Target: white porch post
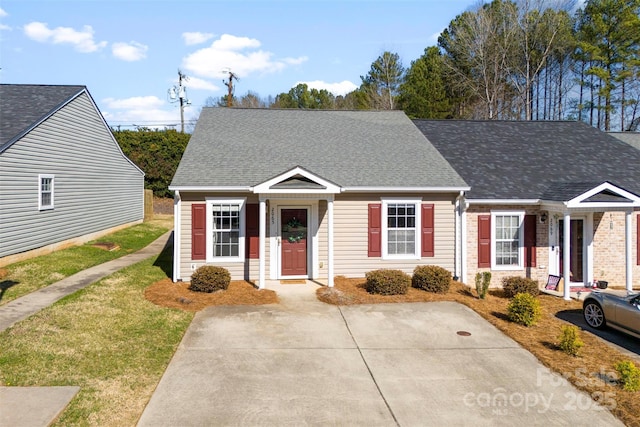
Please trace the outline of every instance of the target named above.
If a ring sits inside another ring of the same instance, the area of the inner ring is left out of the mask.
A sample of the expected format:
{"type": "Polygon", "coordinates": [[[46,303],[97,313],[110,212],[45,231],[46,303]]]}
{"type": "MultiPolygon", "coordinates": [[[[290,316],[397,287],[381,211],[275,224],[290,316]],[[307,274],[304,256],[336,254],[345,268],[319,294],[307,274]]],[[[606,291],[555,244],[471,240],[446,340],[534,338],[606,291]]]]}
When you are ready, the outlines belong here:
{"type": "Polygon", "coordinates": [[[328,234],[327,238],[328,242],[328,261],[327,259],[328,267],[328,287],[334,287],[334,250],[333,227],[333,198],[329,198],[327,201],[328,230],[328,234]]]}
{"type": "Polygon", "coordinates": [[[259,204],[259,280],[258,285],[259,289],[264,289],[266,284],[266,273],[265,269],[266,261],[265,263],[266,251],[265,247],[266,241],[266,201],[261,198],[259,204]]]}
{"type": "Polygon", "coordinates": [[[568,212],[564,214],[563,235],[563,245],[562,249],[563,257],[563,277],[564,281],[563,294],[565,300],[570,300],[570,270],[571,236],[570,232],[571,230],[571,216],[568,212]]]}
{"type": "Polygon", "coordinates": [[[626,280],[626,290],[630,292],[632,289],[632,250],[631,246],[632,242],[632,211],[627,211],[625,214],[625,262],[626,272],[625,276],[626,280]]]}

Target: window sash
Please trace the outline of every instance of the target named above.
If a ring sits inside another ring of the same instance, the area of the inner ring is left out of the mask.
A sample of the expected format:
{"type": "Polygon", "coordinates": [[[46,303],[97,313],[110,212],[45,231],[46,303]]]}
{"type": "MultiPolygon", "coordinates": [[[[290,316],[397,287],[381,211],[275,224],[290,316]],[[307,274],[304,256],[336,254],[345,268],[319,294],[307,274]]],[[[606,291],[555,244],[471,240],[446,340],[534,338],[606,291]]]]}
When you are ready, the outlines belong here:
{"type": "Polygon", "coordinates": [[[523,227],[524,213],[519,213],[508,212],[504,213],[493,213],[492,229],[493,235],[493,266],[498,269],[503,268],[522,268],[523,262],[523,227]]]}
{"type": "Polygon", "coordinates": [[[207,238],[207,261],[225,261],[229,262],[240,261],[244,260],[244,232],[245,214],[244,209],[245,199],[207,199],[207,229],[209,230],[207,238]]]}
{"type": "Polygon", "coordinates": [[[420,248],[419,236],[420,218],[419,212],[420,200],[383,200],[383,213],[385,217],[383,220],[383,225],[384,229],[382,234],[384,241],[382,245],[384,251],[383,258],[409,259],[419,258],[420,248]]]}
{"type": "Polygon", "coordinates": [[[54,175],[39,175],[39,196],[38,201],[40,210],[53,209],[54,205],[54,175]]]}

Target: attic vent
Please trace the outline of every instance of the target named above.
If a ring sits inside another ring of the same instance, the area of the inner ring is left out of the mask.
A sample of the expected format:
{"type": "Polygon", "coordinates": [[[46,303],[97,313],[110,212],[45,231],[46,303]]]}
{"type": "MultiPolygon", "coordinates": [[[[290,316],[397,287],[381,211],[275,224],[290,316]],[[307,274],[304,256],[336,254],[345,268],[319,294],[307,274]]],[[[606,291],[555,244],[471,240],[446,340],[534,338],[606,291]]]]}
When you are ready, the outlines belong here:
{"type": "Polygon", "coordinates": [[[592,196],[584,200],[584,202],[618,202],[622,203],[629,202],[631,201],[627,198],[622,196],[610,190],[603,190],[603,191],[592,196]]]}
{"type": "Polygon", "coordinates": [[[299,174],[298,174],[271,186],[270,189],[296,189],[319,190],[323,190],[327,187],[299,174]]]}

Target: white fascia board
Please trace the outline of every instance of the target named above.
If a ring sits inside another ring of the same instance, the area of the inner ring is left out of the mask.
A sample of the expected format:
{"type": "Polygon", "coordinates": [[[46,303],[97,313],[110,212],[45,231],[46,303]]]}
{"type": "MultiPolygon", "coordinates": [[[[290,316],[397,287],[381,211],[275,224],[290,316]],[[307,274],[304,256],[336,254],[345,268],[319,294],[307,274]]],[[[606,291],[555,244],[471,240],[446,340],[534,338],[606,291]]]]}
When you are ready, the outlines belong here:
{"type": "Polygon", "coordinates": [[[465,199],[466,203],[470,205],[536,205],[540,204],[540,199],[465,199]]]}
{"type": "Polygon", "coordinates": [[[251,187],[247,186],[229,187],[202,186],[201,186],[170,186],[167,188],[171,191],[179,191],[190,192],[188,191],[197,192],[247,192],[251,191],[251,187]]]}
{"type": "Polygon", "coordinates": [[[383,192],[419,192],[442,193],[449,193],[453,192],[458,193],[462,191],[469,191],[471,187],[343,187],[343,192],[374,192],[378,193],[383,192]]]}

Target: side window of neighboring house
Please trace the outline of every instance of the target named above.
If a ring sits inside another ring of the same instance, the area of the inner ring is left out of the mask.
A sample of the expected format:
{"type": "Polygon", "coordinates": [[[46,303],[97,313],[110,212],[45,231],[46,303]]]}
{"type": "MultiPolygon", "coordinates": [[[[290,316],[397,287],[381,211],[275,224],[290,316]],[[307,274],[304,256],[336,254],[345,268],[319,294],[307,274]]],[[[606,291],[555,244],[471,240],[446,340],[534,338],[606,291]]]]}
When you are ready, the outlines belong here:
{"type": "Polygon", "coordinates": [[[39,178],[39,210],[49,210],[54,209],[54,175],[50,175],[40,174],[38,180],[39,178]]]}
{"type": "Polygon", "coordinates": [[[524,212],[492,212],[491,216],[492,264],[492,269],[521,269],[524,265],[523,261],[524,257],[524,212]]]}

